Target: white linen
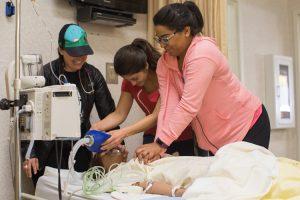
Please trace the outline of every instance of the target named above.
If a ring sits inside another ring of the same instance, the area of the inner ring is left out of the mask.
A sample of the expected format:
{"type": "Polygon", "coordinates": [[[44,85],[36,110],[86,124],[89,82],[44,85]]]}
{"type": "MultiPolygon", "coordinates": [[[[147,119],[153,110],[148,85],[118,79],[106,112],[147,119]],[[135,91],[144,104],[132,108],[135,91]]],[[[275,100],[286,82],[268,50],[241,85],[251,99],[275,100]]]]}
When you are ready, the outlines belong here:
{"type": "MultiPolygon", "coordinates": [[[[259,146],[244,142],[238,142],[224,146],[218,151],[214,157],[169,157],[158,160],[148,165],[141,164],[136,160],[132,160],[111,171],[113,182],[117,184],[129,185],[134,181],[142,181],[146,179],[156,181],[163,181],[175,186],[181,186],[188,189],[183,195],[183,199],[192,200],[212,199],[249,200],[259,199],[267,193],[278,175],[278,167],[276,158],[271,152],[264,148],[259,146]],[[126,175],[135,173],[141,175],[132,178],[126,175]]],[[[45,175],[39,179],[36,192],[36,196],[47,197],[51,192],[52,198],[47,199],[57,199],[57,180],[56,169],[46,168],[45,175]]],[[[82,184],[82,174],[78,172],[71,183],[82,184]]],[[[98,196],[88,197],[91,199],[112,199],[109,194],[103,194],[98,196]]],[[[129,194],[127,199],[143,199],[150,196],[139,195],[131,196],[129,194]]],[[[70,185],[68,190],[72,192],[81,188],[82,186],[70,185]]],[[[66,178],[67,174],[67,170],[62,170],[62,184],[66,178]]],[[[82,191],[76,193],[77,197],[71,199],[82,199],[82,191]]]]}
{"type": "MultiPolygon", "coordinates": [[[[106,193],[100,195],[96,195],[88,196],[83,194],[82,189],[82,179],[83,173],[75,172],[70,183],[68,187],[68,191],[67,195],[64,195],[62,190],[62,198],[64,200],[72,199],[70,200],[117,200],[113,197],[119,196],[118,200],[151,200],[151,198],[159,198],[164,196],[159,195],[145,194],[139,195],[141,194],[118,194],[117,192],[113,192],[112,194],[106,193]],[[71,197],[70,199],[70,194],[75,192],[71,197]]],[[[50,200],[58,200],[58,178],[57,169],[49,167],[46,167],[44,175],[40,177],[37,183],[35,194],[35,196],[50,200]]],[[[63,183],[67,180],[68,170],[61,170],[61,178],[62,188],[63,190],[63,183]]],[[[169,199],[168,196],[164,198],[169,199]]]]}
{"type": "MultiPolygon", "coordinates": [[[[36,188],[35,195],[36,196],[51,200],[55,200],[58,199],[58,180],[57,169],[49,167],[46,167],[45,172],[43,176],[39,178],[36,188]]],[[[97,197],[99,198],[88,197],[84,197],[83,193],[82,192],[82,177],[83,173],[74,172],[75,176],[74,178],[73,176],[71,183],[68,187],[68,192],[70,192],[66,195],[63,194],[63,190],[62,193],[63,199],[65,200],[69,199],[71,193],[76,192],[75,193],[72,197],[71,199],[74,200],[92,199],[105,200],[113,200],[115,199],[111,198],[110,194],[102,194],[104,195],[97,197]],[[74,183],[75,180],[76,184],[72,184],[74,183]],[[80,183],[80,185],[77,184],[80,183]]],[[[68,170],[61,170],[61,179],[62,187],[62,189],[65,181],[66,181],[68,173],[68,170]]]]}
{"type": "Polygon", "coordinates": [[[267,193],[278,176],[279,170],[276,157],[271,152],[264,148],[256,145],[244,142],[237,142],[223,147],[218,151],[205,176],[197,179],[187,190],[183,195],[183,199],[196,200],[208,199],[237,200],[249,200],[260,199],[267,193]]]}

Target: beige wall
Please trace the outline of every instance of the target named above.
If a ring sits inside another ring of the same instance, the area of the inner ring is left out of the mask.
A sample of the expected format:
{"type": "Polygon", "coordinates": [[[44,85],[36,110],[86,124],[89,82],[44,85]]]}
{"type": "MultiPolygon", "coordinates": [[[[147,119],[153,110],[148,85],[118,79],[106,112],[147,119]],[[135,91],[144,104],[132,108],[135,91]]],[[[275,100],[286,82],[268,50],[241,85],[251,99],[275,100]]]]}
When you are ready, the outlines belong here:
{"type": "Polygon", "coordinates": [[[300,2],[297,0],[288,0],[288,4],[290,21],[290,25],[292,28],[291,32],[293,37],[292,38],[290,42],[291,44],[294,48],[294,54],[293,52],[294,58],[294,63],[296,78],[296,83],[295,81],[296,86],[295,89],[297,96],[296,100],[297,102],[296,107],[298,115],[298,118],[296,118],[297,127],[298,139],[298,160],[300,160],[300,119],[299,115],[300,111],[300,2]],[[299,29],[298,30],[298,31],[295,30],[299,29]]]}
{"type": "MultiPolygon", "coordinates": [[[[265,79],[263,55],[268,54],[275,54],[289,56],[293,56],[294,52],[291,17],[291,7],[289,3],[300,6],[300,2],[296,0],[288,2],[287,0],[239,0],[239,14],[241,37],[242,68],[243,76],[245,85],[255,94],[259,96],[264,102],[266,89],[264,83],[265,79]]],[[[298,148],[296,129],[286,129],[284,130],[272,130],[270,148],[277,156],[283,156],[296,159],[298,148]]],[[[296,113],[296,117],[299,116],[300,113],[296,113]]],[[[300,88],[296,86],[295,89],[300,88]]]]}
{"type": "MultiPolygon", "coordinates": [[[[105,77],[105,62],[112,62],[114,54],[118,48],[131,42],[134,38],[139,37],[146,38],[147,19],[147,15],[137,15],[137,24],[130,27],[116,28],[93,24],[82,24],[88,33],[88,38],[94,50],[95,55],[89,57],[89,62],[98,67],[105,77]]],[[[44,63],[50,62],[50,38],[42,24],[35,14],[32,8],[31,1],[22,1],[22,5],[21,54],[37,53],[42,54],[44,63]]],[[[67,0],[52,0],[50,1],[36,1],[37,5],[37,9],[41,16],[46,22],[49,29],[54,34],[54,43],[53,58],[56,58],[57,38],[58,33],[63,24],[74,22],[75,18],[75,8],[70,6],[67,0]]],[[[14,59],[14,50],[15,16],[10,19],[6,18],[3,12],[5,5],[5,1],[0,1],[0,45],[0,98],[5,97],[4,71],[9,62],[14,59]]],[[[11,168],[9,163],[8,144],[9,135],[8,130],[9,112],[5,111],[0,111],[0,129],[1,133],[0,142],[0,189],[1,187],[0,199],[13,199],[13,190],[11,178],[11,168]]],[[[128,119],[124,124],[128,124],[135,121],[144,115],[135,103],[128,119]]],[[[129,150],[132,153],[136,146],[141,143],[141,136],[135,136],[127,140],[129,150]]],[[[109,88],[116,103],[117,103],[120,93],[120,88],[121,78],[118,85],[109,85],[109,88]]],[[[31,190],[30,181],[23,181],[23,185],[25,185],[26,191],[31,190]]],[[[92,121],[96,120],[97,116],[93,112],[92,121]]]]}

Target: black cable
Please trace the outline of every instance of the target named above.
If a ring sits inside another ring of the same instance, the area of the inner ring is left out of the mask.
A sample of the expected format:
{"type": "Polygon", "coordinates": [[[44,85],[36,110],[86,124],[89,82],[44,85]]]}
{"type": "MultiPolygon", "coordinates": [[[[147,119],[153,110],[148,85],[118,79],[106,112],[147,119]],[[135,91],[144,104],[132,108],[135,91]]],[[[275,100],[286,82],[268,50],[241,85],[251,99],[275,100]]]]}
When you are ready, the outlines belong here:
{"type": "MultiPolygon", "coordinates": [[[[61,141],[60,155],[59,165],[61,169],[61,164],[63,152],[63,141],[61,141]]],[[[60,194],[61,192],[61,181],[59,181],[60,187],[60,194]]],[[[60,177],[59,176],[59,178],[60,178],[60,177]]]]}
{"type": "Polygon", "coordinates": [[[61,145],[60,154],[60,160],[59,165],[61,166],[62,155],[63,149],[63,141],[61,141],[61,145]]]}
{"type": "Polygon", "coordinates": [[[61,165],[62,151],[62,147],[63,145],[61,141],[60,156],[59,158],[58,153],[58,142],[59,141],[55,140],[56,157],[57,164],[58,174],[58,190],[59,200],[62,200],[62,195],[61,184],[60,169],[61,165]]]}

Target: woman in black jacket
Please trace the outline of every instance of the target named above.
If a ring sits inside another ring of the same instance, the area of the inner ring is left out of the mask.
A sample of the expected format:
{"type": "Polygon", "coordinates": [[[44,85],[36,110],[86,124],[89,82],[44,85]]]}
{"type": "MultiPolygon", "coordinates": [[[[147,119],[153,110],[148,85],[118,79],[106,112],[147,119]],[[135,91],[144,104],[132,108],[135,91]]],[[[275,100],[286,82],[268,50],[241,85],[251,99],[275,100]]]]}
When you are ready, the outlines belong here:
{"type": "MultiPolygon", "coordinates": [[[[94,104],[97,110],[100,119],[104,118],[109,114],[115,110],[115,105],[104,78],[98,69],[86,62],[88,55],[92,55],[93,51],[87,41],[87,36],[85,31],[79,26],[75,24],[65,24],[60,31],[58,41],[59,46],[58,50],[59,54],[59,58],[47,64],[43,67],[43,71],[46,82],[46,86],[68,83],[76,84],[81,100],[81,137],[91,128],[90,120],[90,114],[94,104]]],[[[56,150],[54,141],[36,141],[31,154],[31,159],[24,161],[23,168],[28,177],[32,177],[35,186],[38,179],[44,172],[45,166],[48,166],[56,168],[58,167],[56,154],[58,149],[58,154],[61,159],[60,167],[63,169],[68,169],[68,159],[72,146],[72,141],[58,141],[58,147],[56,150]],[[63,155],[59,155],[61,151],[63,155]]],[[[81,147],[77,153],[75,159],[76,159],[75,170],[80,172],[85,171],[88,169],[92,154],[85,147],[81,147]]],[[[66,126],[70,126],[73,124],[66,124],[66,126]]]]}

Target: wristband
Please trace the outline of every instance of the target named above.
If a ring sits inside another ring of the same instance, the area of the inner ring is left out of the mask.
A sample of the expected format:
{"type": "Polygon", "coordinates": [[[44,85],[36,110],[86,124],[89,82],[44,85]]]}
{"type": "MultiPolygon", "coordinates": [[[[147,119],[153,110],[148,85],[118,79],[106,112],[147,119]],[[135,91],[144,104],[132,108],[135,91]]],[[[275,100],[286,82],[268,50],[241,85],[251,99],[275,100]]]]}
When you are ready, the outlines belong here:
{"type": "Polygon", "coordinates": [[[148,180],[150,181],[147,181],[147,185],[144,191],[142,192],[147,193],[147,190],[148,192],[153,185],[153,181],[152,180],[148,180]]]}
{"type": "Polygon", "coordinates": [[[155,142],[161,147],[165,149],[169,148],[168,147],[168,145],[166,145],[163,141],[162,142],[160,138],[157,138],[155,142]]]}

